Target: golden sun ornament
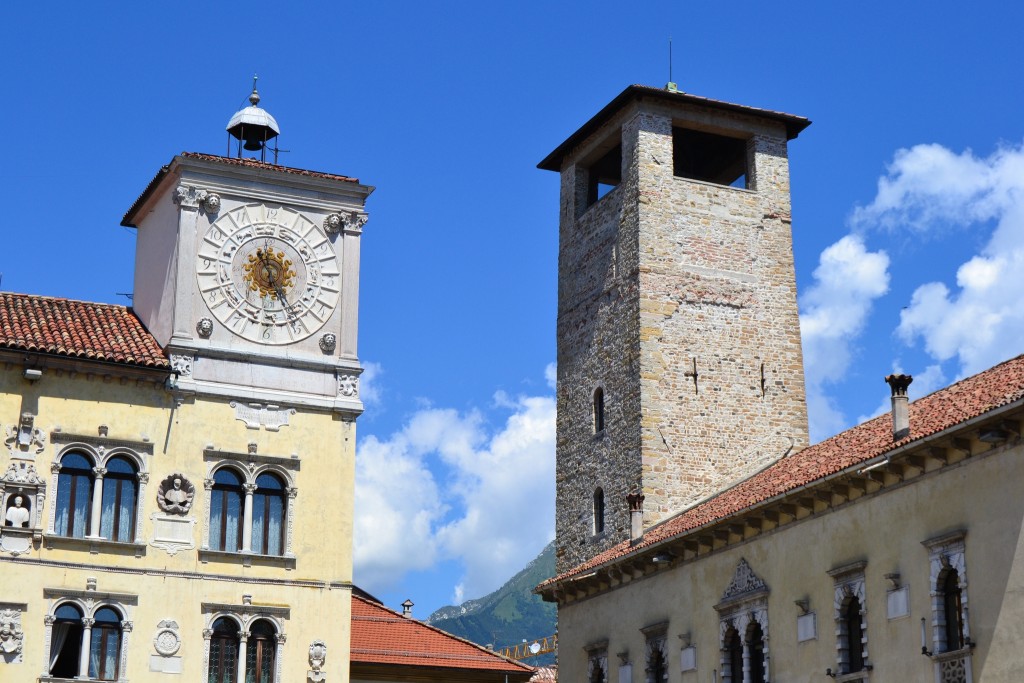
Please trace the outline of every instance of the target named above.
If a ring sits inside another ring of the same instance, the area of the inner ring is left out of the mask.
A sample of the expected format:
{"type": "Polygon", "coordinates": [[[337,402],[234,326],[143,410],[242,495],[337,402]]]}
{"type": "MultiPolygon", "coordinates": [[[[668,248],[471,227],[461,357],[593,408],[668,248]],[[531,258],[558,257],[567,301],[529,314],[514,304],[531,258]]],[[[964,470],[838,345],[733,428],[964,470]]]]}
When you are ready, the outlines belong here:
{"type": "Polygon", "coordinates": [[[249,289],[255,292],[259,292],[261,296],[268,296],[272,299],[277,299],[280,293],[287,290],[293,283],[296,273],[291,267],[293,262],[286,258],[284,252],[258,248],[255,252],[247,256],[247,262],[242,265],[246,273],[244,277],[249,289]]]}

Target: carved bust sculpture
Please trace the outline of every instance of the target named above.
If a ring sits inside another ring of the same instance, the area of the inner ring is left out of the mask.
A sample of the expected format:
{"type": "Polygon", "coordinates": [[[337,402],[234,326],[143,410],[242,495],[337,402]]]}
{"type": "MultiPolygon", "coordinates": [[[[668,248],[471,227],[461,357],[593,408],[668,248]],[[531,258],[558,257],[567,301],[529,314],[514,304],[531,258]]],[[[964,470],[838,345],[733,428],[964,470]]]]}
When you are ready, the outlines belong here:
{"type": "Polygon", "coordinates": [[[28,526],[29,518],[29,511],[24,506],[24,501],[21,495],[13,497],[13,504],[7,510],[5,517],[5,524],[9,526],[21,528],[28,526]]]}
{"type": "Polygon", "coordinates": [[[159,506],[165,512],[184,515],[191,508],[195,493],[195,487],[189,480],[179,473],[175,473],[163,480],[158,487],[157,498],[159,506]]]}

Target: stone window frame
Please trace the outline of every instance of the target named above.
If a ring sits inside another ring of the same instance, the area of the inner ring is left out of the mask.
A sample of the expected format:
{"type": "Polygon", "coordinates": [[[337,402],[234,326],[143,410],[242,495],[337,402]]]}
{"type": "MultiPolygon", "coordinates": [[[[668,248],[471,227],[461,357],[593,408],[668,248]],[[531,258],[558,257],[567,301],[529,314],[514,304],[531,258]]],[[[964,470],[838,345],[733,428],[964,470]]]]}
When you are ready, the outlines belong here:
{"type": "Polygon", "coordinates": [[[44,588],[44,598],[50,601],[44,620],[43,665],[40,681],[63,681],[68,679],[51,677],[49,672],[51,655],[52,631],[56,618],[56,610],[65,605],[72,605],[79,609],[83,615],[83,632],[82,641],[86,648],[86,630],[91,640],[91,630],[95,613],[102,608],[111,608],[121,616],[121,636],[117,683],[125,683],[129,680],[127,675],[128,653],[130,646],[130,637],[133,630],[133,612],[138,603],[138,596],[134,594],[106,592],[100,592],[92,589],[78,590],[63,588],[44,588]]]}
{"type": "Polygon", "coordinates": [[[245,671],[248,640],[250,633],[249,629],[254,622],[264,620],[272,624],[275,630],[274,673],[273,683],[283,682],[282,673],[283,652],[287,637],[284,627],[285,621],[290,619],[290,608],[265,605],[252,605],[250,596],[245,595],[242,604],[210,603],[200,603],[205,625],[202,634],[204,640],[203,677],[208,676],[210,661],[210,650],[213,633],[213,625],[219,618],[226,618],[235,623],[239,629],[240,650],[236,678],[240,681],[245,679],[245,671]]]}
{"type": "Polygon", "coordinates": [[[592,498],[592,523],[591,536],[601,536],[605,533],[606,523],[606,511],[607,513],[606,502],[603,487],[597,486],[594,490],[592,498]]]}
{"type": "Polygon", "coordinates": [[[587,654],[587,683],[608,683],[608,657],[607,652],[608,640],[604,640],[588,644],[584,648],[587,654]],[[600,671],[601,677],[599,681],[595,681],[595,670],[600,671]]]}
{"type": "Polygon", "coordinates": [[[150,477],[149,458],[152,454],[152,443],[121,441],[55,432],[50,436],[55,445],[61,444],[51,464],[51,481],[49,489],[52,493],[48,507],[48,518],[45,533],[48,545],[57,545],[70,547],[85,546],[91,551],[98,545],[108,545],[117,547],[134,546],[138,554],[145,550],[143,515],[146,489],[150,477]],[[116,541],[99,536],[100,528],[101,503],[94,502],[102,497],[102,491],[97,495],[96,482],[102,482],[108,461],[116,457],[126,458],[136,467],[138,488],[135,510],[134,537],[130,542],[116,541]],[[94,487],[90,497],[90,528],[96,533],[81,538],[59,535],[55,530],[58,483],[62,459],[69,454],[75,452],[83,454],[93,461],[94,487]]]}
{"type": "Polygon", "coordinates": [[[931,649],[937,680],[961,681],[965,683],[971,683],[973,678],[971,653],[974,645],[970,638],[965,543],[966,531],[958,530],[921,542],[929,553],[929,589],[931,600],[931,649]],[[963,632],[964,646],[955,650],[947,650],[946,639],[945,596],[943,586],[948,570],[956,570],[961,597],[960,616],[963,632]]]}
{"type": "Polygon", "coordinates": [[[640,629],[645,638],[644,657],[644,677],[645,683],[667,683],[669,676],[669,666],[667,642],[668,622],[664,621],[647,626],[640,629]],[[661,680],[655,680],[653,663],[656,656],[660,657],[663,670],[661,680]]]}
{"type": "Polygon", "coordinates": [[[827,572],[834,582],[834,617],[836,628],[837,672],[835,676],[836,681],[863,682],[868,681],[873,667],[869,657],[865,570],[867,561],[859,561],[831,569],[827,572]],[[849,671],[849,650],[850,646],[845,617],[846,608],[851,598],[856,598],[860,605],[861,629],[861,648],[864,665],[862,670],[853,672],[849,671]]]}
{"type": "Polygon", "coordinates": [[[750,651],[747,632],[751,624],[755,622],[760,626],[762,634],[762,648],[764,668],[764,681],[770,681],[770,662],[768,604],[769,587],[755,574],[744,558],[740,558],[731,581],[723,593],[721,601],[713,607],[719,615],[719,644],[721,655],[720,662],[722,679],[725,680],[726,671],[731,666],[726,647],[726,637],[730,629],[735,629],[743,646],[744,670],[737,679],[730,670],[728,674],[732,683],[763,683],[745,681],[749,666],[750,651]]]}
{"type": "Polygon", "coordinates": [[[208,472],[204,482],[203,500],[207,512],[203,521],[202,544],[199,550],[200,561],[206,562],[211,559],[242,558],[244,566],[250,566],[254,560],[263,564],[281,564],[288,569],[295,569],[297,559],[294,553],[294,525],[298,488],[295,482],[295,475],[300,469],[300,460],[296,457],[289,457],[236,453],[206,449],[203,455],[208,464],[208,472]],[[217,471],[227,466],[242,477],[246,503],[243,513],[243,529],[250,540],[249,547],[236,552],[217,550],[210,548],[210,515],[214,477],[217,471]],[[284,481],[286,494],[284,551],[282,555],[264,555],[251,551],[251,532],[252,528],[251,499],[256,490],[256,479],[263,474],[274,474],[284,481]],[[246,515],[245,509],[251,511],[246,515]]]}

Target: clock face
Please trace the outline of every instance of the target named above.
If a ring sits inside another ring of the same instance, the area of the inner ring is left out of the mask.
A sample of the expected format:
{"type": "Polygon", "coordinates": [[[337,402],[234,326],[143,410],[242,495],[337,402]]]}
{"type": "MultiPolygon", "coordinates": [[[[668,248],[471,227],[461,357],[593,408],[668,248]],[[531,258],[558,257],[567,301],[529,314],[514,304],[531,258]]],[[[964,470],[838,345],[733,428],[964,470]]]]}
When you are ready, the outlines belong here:
{"type": "Polygon", "coordinates": [[[200,292],[211,313],[232,332],[254,342],[277,345],[293,343],[305,339],[320,329],[332,315],[338,303],[340,291],[340,272],[333,246],[319,226],[301,214],[285,207],[278,208],[255,204],[238,207],[224,213],[211,225],[202,239],[197,258],[197,275],[200,292]]]}

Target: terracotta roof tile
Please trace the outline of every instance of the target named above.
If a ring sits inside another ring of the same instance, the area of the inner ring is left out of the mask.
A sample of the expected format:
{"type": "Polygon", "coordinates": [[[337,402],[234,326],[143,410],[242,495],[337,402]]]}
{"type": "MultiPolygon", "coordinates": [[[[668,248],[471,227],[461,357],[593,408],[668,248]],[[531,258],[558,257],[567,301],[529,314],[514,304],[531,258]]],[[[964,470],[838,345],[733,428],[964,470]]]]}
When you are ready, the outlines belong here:
{"type": "Polygon", "coordinates": [[[501,656],[485,648],[424,623],[401,615],[371,600],[353,594],[352,601],[351,663],[400,665],[482,670],[527,674],[534,671],[532,667],[501,656]]]}
{"type": "Polygon", "coordinates": [[[341,175],[308,170],[262,162],[252,158],[245,158],[229,157],[193,152],[182,152],[182,157],[216,162],[230,165],[253,168],[257,168],[317,178],[357,183],[359,179],[341,175]]]}
{"type": "Polygon", "coordinates": [[[647,530],[639,543],[623,542],[572,569],[541,584],[539,589],[561,580],[593,569],[635,552],[737,514],[757,504],[815,482],[835,473],[880,456],[896,448],[925,438],[993,410],[1024,398],[1024,354],[909,403],[911,435],[898,442],[893,442],[891,417],[888,413],[868,421],[780,460],[723,492],[647,530]]]}
{"type": "Polygon", "coordinates": [[[128,307],[30,295],[0,292],[0,348],[13,349],[162,369],[169,368],[168,360],[157,342],[128,307]]]}

